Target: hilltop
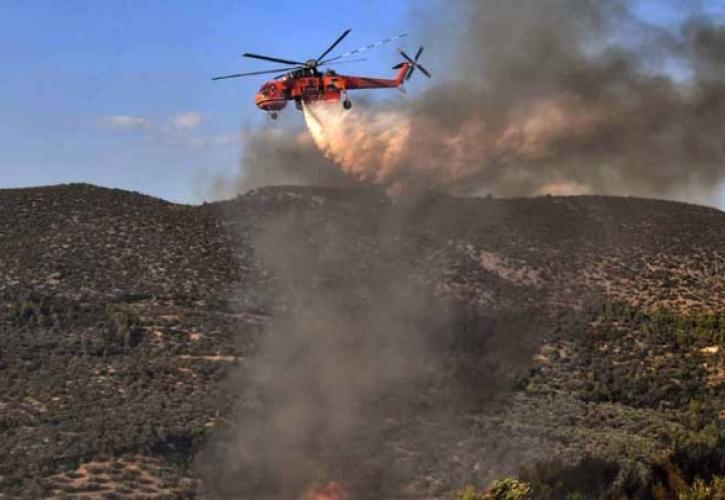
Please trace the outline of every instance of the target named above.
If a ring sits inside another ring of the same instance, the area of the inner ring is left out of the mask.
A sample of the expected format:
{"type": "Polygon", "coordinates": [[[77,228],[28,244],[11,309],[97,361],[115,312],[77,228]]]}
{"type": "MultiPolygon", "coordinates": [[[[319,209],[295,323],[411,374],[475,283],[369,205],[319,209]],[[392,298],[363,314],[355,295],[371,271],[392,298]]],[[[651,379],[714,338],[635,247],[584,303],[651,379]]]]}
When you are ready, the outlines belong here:
{"type": "MultiPolygon", "coordinates": [[[[139,194],[81,184],[0,191],[0,377],[0,492],[12,496],[79,495],[90,497],[147,495],[240,497],[254,487],[261,497],[282,486],[262,481],[269,470],[241,483],[228,479],[236,470],[219,444],[250,414],[266,415],[244,388],[273,339],[288,339],[283,326],[318,322],[340,324],[361,336],[381,326],[404,340],[423,338],[425,346],[408,346],[425,360],[425,369],[379,379],[364,389],[363,420],[345,429],[349,443],[326,448],[317,465],[329,479],[345,479],[352,490],[380,498],[403,495],[439,498],[466,484],[486,486],[490,480],[557,461],[555,475],[593,460],[611,483],[631,481],[631,495],[668,487],[666,463],[675,468],[684,483],[702,472],[675,456],[683,436],[716,436],[725,402],[725,212],[667,201],[595,196],[512,199],[459,198],[433,194],[413,200],[390,200],[378,192],[300,187],[261,188],[227,201],[194,206],[178,205],[139,194]]],[[[289,345],[318,345],[289,333],[289,345]]],[[[546,483],[545,474],[531,472],[531,483],[546,483]]]]}

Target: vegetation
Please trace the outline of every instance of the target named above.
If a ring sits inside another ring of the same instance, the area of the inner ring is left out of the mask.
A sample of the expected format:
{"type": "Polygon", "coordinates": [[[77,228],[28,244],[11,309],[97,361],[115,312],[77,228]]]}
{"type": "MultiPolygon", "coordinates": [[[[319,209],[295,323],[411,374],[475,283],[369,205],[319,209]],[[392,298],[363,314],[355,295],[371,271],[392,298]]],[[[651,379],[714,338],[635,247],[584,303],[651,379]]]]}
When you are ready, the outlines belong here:
{"type": "Polygon", "coordinates": [[[531,486],[524,482],[511,478],[495,481],[491,487],[486,491],[477,492],[475,488],[471,486],[465,488],[456,494],[455,500],[530,500],[532,497],[531,486]]]}
{"type": "Polygon", "coordinates": [[[694,484],[679,495],[678,500],[725,500],[725,478],[721,477],[713,477],[710,482],[706,482],[701,479],[697,479],[694,484]]]}
{"type": "Polygon", "coordinates": [[[457,500],[536,498],[721,498],[725,473],[725,437],[721,412],[725,405],[725,254],[723,213],[699,207],[648,200],[589,197],[500,200],[432,196],[413,204],[391,203],[378,193],[305,188],[262,188],[230,201],[195,207],[175,205],[134,193],[75,185],[0,192],[0,436],[0,494],[9,498],[78,497],[89,491],[114,499],[147,495],[191,497],[203,490],[193,459],[211,438],[231,425],[233,412],[248,409],[239,397],[248,365],[277,311],[295,308],[294,301],[284,302],[282,289],[299,285],[282,280],[265,267],[266,254],[282,245],[332,262],[331,271],[314,277],[317,286],[334,290],[341,279],[356,284],[373,271],[405,269],[404,283],[419,283],[443,304],[435,312],[446,326],[434,340],[435,374],[422,385],[383,395],[374,404],[398,403],[389,419],[369,422],[360,440],[331,450],[330,462],[354,476],[361,470],[383,486],[392,481],[385,466],[400,462],[422,497],[450,494],[465,479],[473,485],[458,493],[457,500]],[[274,241],[254,247],[255,235],[292,217],[304,227],[304,239],[274,241]],[[519,475],[489,485],[488,479],[519,469],[519,475]],[[345,241],[344,255],[329,255],[337,240],[345,241]],[[447,419],[435,420],[443,409],[447,419]]]}
{"type": "MultiPolygon", "coordinates": [[[[723,483],[719,476],[725,474],[725,426],[719,416],[725,401],[720,372],[725,363],[725,313],[707,313],[685,316],[663,308],[650,313],[625,304],[606,302],[596,309],[584,332],[554,339],[544,351],[547,357],[544,364],[516,382],[514,389],[529,397],[549,393],[552,387],[572,394],[588,404],[613,408],[633,408],[661,415],[667,425],[657,426],[650,438],[656,448],[631,448],[625,453],[599,447],[595,433],[583,432],[580,438],[589,449],[598,449],[599,457],[586,456],[573,465],[555,461],[539,462],[521,472],[521,478],[530,486],[532,497],[537,499],[592,498],[715,498],[723,483]]],[[[639,425],[632,420],[620,425],[639,425]]]]}

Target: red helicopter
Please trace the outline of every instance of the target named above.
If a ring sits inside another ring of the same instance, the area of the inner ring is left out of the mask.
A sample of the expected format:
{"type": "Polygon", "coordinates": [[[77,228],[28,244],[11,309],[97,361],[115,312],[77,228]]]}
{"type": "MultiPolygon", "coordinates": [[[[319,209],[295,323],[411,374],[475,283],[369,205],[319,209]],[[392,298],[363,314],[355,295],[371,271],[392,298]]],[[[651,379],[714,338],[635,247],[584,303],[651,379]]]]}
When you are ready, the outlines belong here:
{"type": "Polygon", "coordinates": [[[430,79],[431,75],[418,61],[424,47],[420,47],[415,56],[411,58],[403,50],[399,50],[405,60],[392,68],[400,70],[394,79],[384,79],[356,76],[339,75],[333,70],[319,71],[324,66],[362,61],[366,59],[348,60],[343,59],[364,51],[406,36],[405,34],[389,38],[348,52],[338,56],[325,59],[352,30],[348,29],[326,50],[317,58],[303,62],[248,53],[243,54],[244,57],[264,60],[293,66],[284,68],[220,76],[211,79],[216,80],[283,72],[264,84],[256,95],[256,106],[269,113],[271,119],[276,119],[279,111],[285,108],[288,101],[294,100],[298,110],[303,110],[303,104],[317,101],[338,102],[344,96],[343,106],[346,110],[353,107],[347,91],[359,89],[400,88],[403,83],[411,78],[416,68],[430,79]]]}

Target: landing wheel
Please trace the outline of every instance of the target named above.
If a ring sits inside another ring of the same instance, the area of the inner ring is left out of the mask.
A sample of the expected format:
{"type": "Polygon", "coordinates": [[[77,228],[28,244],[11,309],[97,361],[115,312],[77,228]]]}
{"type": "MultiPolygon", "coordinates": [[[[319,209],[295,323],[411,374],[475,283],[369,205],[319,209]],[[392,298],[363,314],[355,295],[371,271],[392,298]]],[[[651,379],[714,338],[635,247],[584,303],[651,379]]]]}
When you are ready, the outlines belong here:
{"type": "Polygon", "coordinates": [[[343,100],[343,105],[344,109],[348,110],[351,109],[352,106],[352,102],[349,100],[345,100],[344,102],[343,100]]]}
{"type": "Polygon", "coordinates": [[[271,112],[270,115],[271,119],[276,120],[278,117],[278,113],[276,112],[271,112]]]}
{"type": "Polygon", "coordinates": [[[300,111],[304,110],[303,109],[303,104],[301,99],[299,99],[295,101],[296,109],[300,111]]]}

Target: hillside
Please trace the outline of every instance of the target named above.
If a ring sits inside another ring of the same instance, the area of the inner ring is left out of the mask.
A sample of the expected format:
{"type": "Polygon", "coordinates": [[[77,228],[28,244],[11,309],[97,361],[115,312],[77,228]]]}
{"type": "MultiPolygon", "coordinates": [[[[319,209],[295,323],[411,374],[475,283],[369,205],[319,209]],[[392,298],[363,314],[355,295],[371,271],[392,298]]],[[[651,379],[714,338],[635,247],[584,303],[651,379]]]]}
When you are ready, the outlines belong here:
{"type": "Polygon", "coordinates": [[[0,191],[0,497],[130,498],[136,495],[225,498],[285,498],[330,481],[340,481],[353,498],[443,498],[468,484],[483,488],[498,477],[523,475],[559,499],[593,477],[605,478],[585,491],[618,491],[646,499],[657,487],[671,495],[698,477],[725,472],[725,447],[720,428],[725,406],[725,214],[715,209],[664,201],[592,196],[501,200],[433,195],[412,201],[392,201],[375,192],[293,187],[261,188],[229,201],[184,207],[134,193],[82,185],[0,191]],[[688,440],[700,442],[701,460],[689,460],[688,440]]]}

